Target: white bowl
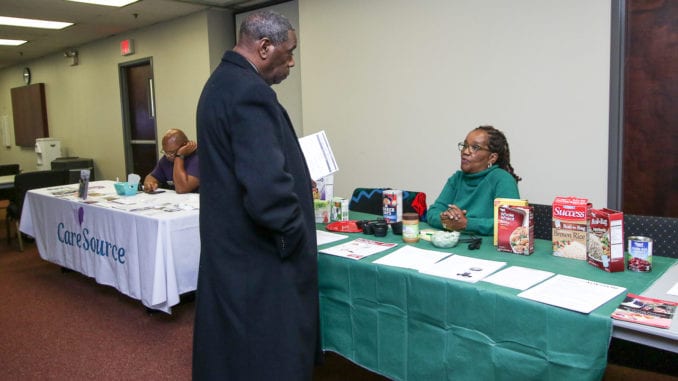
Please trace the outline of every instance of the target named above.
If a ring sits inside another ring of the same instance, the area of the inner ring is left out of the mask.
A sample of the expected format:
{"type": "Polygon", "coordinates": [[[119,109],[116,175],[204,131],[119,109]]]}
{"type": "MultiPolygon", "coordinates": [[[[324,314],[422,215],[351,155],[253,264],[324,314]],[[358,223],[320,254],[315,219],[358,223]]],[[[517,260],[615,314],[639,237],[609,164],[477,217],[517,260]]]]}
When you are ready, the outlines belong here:
{"type": "Polygon", "coordinates": [[[459,240],[460,234],[458,231],[450,231],[452,232],[444,231],[436,231],[431,237],[431,241],[433,245],[439,248],[450,248],[456,246],[459,240]]]}

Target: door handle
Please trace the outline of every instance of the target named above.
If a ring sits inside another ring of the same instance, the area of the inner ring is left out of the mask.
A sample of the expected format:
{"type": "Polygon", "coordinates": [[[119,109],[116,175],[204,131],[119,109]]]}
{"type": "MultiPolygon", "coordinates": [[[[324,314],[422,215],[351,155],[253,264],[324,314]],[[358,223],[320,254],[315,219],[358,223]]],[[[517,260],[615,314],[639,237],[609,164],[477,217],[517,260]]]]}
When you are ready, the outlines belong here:
{"type": "Polygon", "coordinates": [[[155,118],[155,108],[154,95],[153,78],[149,78],[148,82],[149,90],[149,104],[150,114],[151,118],[155,118]]]}

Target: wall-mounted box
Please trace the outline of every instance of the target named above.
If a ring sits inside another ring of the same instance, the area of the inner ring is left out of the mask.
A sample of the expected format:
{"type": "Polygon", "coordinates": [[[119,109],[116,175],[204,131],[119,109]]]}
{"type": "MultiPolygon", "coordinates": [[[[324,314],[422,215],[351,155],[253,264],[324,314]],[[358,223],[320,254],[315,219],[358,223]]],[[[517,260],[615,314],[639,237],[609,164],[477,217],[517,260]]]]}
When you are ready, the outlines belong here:
{"type": "Polygon", "coordinates": [[[44,83],[30,85],[10,89],[11,93],[15,138],[15,142],[17,146],[34,148],[36,139],[49,137],[44,83]]]}

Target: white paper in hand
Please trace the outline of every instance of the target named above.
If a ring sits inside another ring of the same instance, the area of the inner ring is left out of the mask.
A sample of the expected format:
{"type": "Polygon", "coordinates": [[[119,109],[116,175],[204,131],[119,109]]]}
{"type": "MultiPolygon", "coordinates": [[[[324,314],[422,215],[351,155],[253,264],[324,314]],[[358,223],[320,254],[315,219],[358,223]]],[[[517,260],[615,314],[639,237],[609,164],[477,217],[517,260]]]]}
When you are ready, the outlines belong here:
{"type": "Polygon", "coordinates": [[[312,179],[318,180],[335,172],[339,169],[328,141],[325,131],[320,132],[302,137],[299,141],[302,150],[312,179]]]}

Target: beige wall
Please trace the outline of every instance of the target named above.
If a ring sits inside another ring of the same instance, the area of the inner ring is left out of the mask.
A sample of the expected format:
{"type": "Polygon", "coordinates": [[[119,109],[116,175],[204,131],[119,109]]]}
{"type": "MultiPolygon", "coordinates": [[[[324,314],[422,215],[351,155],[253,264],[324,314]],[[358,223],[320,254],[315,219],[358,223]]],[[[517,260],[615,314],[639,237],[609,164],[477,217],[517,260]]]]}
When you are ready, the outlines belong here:
{"type": "Polygon", "coordinates": [[[302,71],[302,96],[304,133],[326,130],[340,167],[335,179],[335,195],[350,196],[352,189],[359,186],[385,186],[426,192],[430,203],[435,200],[447,178],[460,167],[457,145],[473,127],[491,123],[506,133],[510,142],[514,167],[524,179],[519,185],[522,196],[539,203],[551,203],[555,195],[573,195],[591,198],[595,206],[605,206],[607,198],[607,163],[610,21],[611,6],[608,0],[419,0],[300,0],[299,10],[302,71]]]}
{"type": "MultiPolygon", "coordinates": [[[[300,75],[298,93],[280,96],[280,102],[289,109],[303,105],[303,134],[326,130],[341,169],[335,177],[335,194],[346,196],[357,186],[386,186],[427,192],[431,203],[447,178],[460,166],[456,145],[473,126],[490,123],[505,131],[512,146],[512,163],[524,180],[519,184],[522,196],[539,203],[550,203],[555,195],[588,196],[597,207],[606,204],[610,23],[610,2],[606,0],[426,0],[414,2],[407,0],[299,0],[299,59],[304,66],[292,69],[300,75]]],[[[100,179],[124,175],[118,63],[146,57],[153,57],[159,132],[178,126],[194,137],[195,108],[202,85],[235,38],[214,33],[222,27],[229,33],[232,27],[229,16],[202,13],[80,48],[81,64],[73,68],[61,54],[30,63],[35,82],[47,83],[49,120],[52,136],[63,138],[70,155],[95,158],[100,179]],[[126,37],[135,39],[137,54],[128,58],[118,56],[118,42],[126,37]]],[[[0,115],[12,115],[8,89],[21,85],[21,66],[0,71],[0,115]]],[[[34,169],[35,154],[15,147],[0,147],[0,163],[19,162],[24,168],[34,169]]]]}
{"type": "Polygon", "coordinates": [[[183,128],[191,138],[195,138],[195,109],[201,89],[215,64],[210,58],[218,55],[217,62],[224,50],[232,46],[234,41],[231,13],[211,11],[204,12],[79,47],[80,65],[70,66],[71,61],[59,53],[27,64],[0,71],[0,116],[9,115],[12,147],[0,147],[0,163],[18,162],[24,171],[35,170],[36,156],[32,149],[23,149],[14,145],[10,88],[22,85],[21,74],[23,66],[30,66],[33,76],[33,83],[45,82],[50,137],[61,139],[65,155],[94,158],[97,179],[125,178],[126,174],[124,163],[123,130],[118,68],[119,63],[134,61],[144,58],[151,58],[153,63],[158,135],[171,128],[183,128]],[[119,53],[119,42],[128,38],[134,39],[136,53],[123,58],[119,53]],[[210,33],[215,34],[213,38],[209,38],[210,33]]]}

